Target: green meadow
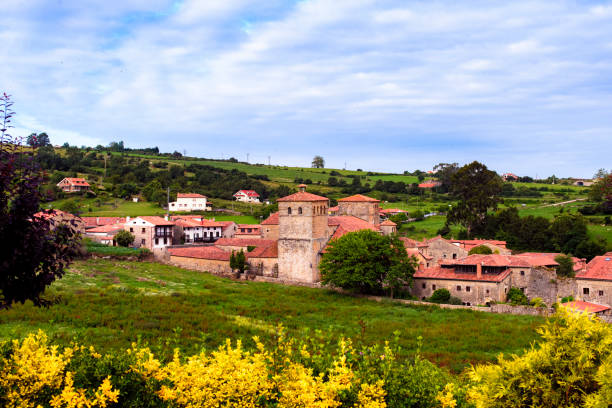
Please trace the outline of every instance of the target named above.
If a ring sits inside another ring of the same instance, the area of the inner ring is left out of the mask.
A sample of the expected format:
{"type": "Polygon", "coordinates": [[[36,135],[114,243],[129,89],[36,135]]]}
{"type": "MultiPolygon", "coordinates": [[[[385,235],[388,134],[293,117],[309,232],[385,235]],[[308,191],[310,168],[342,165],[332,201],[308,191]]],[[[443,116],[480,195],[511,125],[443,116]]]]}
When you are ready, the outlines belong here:
{"type": "Polygon", "coordinates": [[[175,345],[192,354],[203,348],[215,348],[227,338],[242,339],[247,347],[254,347],[251,337],[257,335],[268,343],[279,325],[283,325],[291,336],[350,337],[359,342],[372,343],[391,339],[395,330],[401,332],[401,344],[406,354],[416,351],[418,336],[423,338],[423,353],[428,359],[457,373],[470,364],[493,361],[498,354],[519,353],[538,337],[535,329],[544,322],[540,317],[503,315],[463,310],[447,310],[432,306],[415,306],[356,298],[329,290],[232,280],[157,263],[92,259],[74,262],[67,274],[48,289],[47,296],[57,299],[57,303],[48,308],[37,308],[28,303],[0,312],[0,340],[9,340],[40,329],[45,330],[56,344],[68,344],[74,340],[108,351],[126,348],[134,341],[150,344],[154,350],[169,358],[175,345]]]}

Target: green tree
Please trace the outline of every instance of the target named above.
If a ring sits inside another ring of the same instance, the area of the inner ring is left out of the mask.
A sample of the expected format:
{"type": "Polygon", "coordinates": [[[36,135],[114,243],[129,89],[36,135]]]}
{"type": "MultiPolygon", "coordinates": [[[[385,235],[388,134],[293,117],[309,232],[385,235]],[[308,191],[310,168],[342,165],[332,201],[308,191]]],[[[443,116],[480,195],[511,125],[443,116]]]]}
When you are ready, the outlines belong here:
{"type": "Polygon", "coordinates": [[[429,302],[442,304],[444,303],[448,303],[451,297],[451,295],[448,289],[444,288],[440,288],[435,290],[432,295],[428,300],[429,302]]]}
{"type": "Polygon", "coordinates": [[[116,243],[120,246],[124,247],[128,247],[132,245],[135,239],[134,235],[128,231],[124,230],[120,230],[115,236],[114,239],[116,243]]]}
{"type": "Polygon", "coordinates": [[[450,190],[452,186],[452,179],[455,173],[459,170],[458,163],[438,163],[433,169],[438,180],[441,184],[440,188],[441,188],[444,193],[450,190]]]}
{"type": "Polygon", "coordinates": [[[245,270],[247,265],[246,261],[246,257],[243,250],[242,249],[238,252],[231,251],[233,252],[230,256],[230,268],[233,270],[237,270],[241,273],[244,273],[245,270]]]}
{"type": "Polygon", "coordinates": [[[556,217],[552,223],[549,230],[551,246],[556,251],[564,253],[576,253],[576,248],[584,241],[588,241],[587,225],[585,219],[580,215],[573,215],[565,214],[556,217]]]}
{"type": "Polygon", "coordinates": [[[519,356],[500,356],[497,364],[480,365],[469,369],[468,374],[471,383],[468,393],[477,407],[482,408],[572,407],[602,408],[609,407],[612,395],[612,326],[585,314],[578,314],[561,307],[554,318],[548,320],[540,330],[541,340],[519,356]]]}
{"type": "Polygon", "coordinates": [[[324,168],[325,164],[325,162],[322,156],[318,155],[315,155],[312,161],[312,167],[315,168],[324,168]]]}
{"type": "Polygon", "coordinates": [[[392,298],[395,291],[406,285],[410,285],[417,263],[413,257],[409,257],[401,240],[395,236],[383,236],[372,230],[362,230],[355,232],[348,233],[338,239],[330,241],[319,265],[323,283],[332,285],[362,293],[379,293],[388,287],[392,298]]]}
{"type": "Polygon", "coordinates": [[[528,305],[529,301],[525,294],[518,288],[514,287],[512,287],[508,290],[507,297],[507,301],[511,303],[513,305],[528,305]]]}
{"type": "Polygon", "coordinates": [[[559,254],[554,259],[559,265],[556,271],[558,276],[565,277],[570,277],[570,278],[575,276],[574,267],[574,263],[572,257],[567,255],[559,254]]]}
{"type": "Polygon", "coordinates": [[[462,224],[466,229],[469,237],[473,229],[483,223],[488,211],[496,209],[498,204],[501,200],[499,194],[502,188],[502,182],[500,177],[493,171],[489,170],[484,164],[474,161],[458,170],[452,177],[452,185],[451,192],[453,196],[459,199],[458,203],[452,207],[448,214],[448,223],[462,224]]]}
{"type": "Polygon", "coordinates": [[[493,252],[491,248],[485,245],[479,245],[474,247],[469,251],[468,255],[477,254],[483,254],[487,255],[488,254],[492,254],[493,252]]]}

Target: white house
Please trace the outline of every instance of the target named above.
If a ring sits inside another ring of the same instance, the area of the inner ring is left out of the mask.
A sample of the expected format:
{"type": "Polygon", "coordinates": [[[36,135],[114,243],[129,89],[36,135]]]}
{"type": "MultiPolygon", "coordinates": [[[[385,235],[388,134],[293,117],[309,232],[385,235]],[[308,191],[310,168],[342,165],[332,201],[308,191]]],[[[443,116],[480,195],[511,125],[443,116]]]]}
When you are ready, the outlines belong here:
{"type": "Polygon", "coordinates": [[[216,222],[213,220],[193,218],[177,218],[174,222],[176,226],[180,229],[185,243],[209,242],[213,242],[222,237],[225,224],[220,222],[216,222]]]}
{"type": "Polygon", "coordinates": [[[90,190],[90,185],[85,179],[81,178],[64,178],[56,185],[65,192],[69,193],[73,192],[88,191],[90,190]]]}
{"type": "Polygon", "coordinates": [[[164,248],[173,244],[173,236],[174,222],[158,216],[142,216],[133,218],[127,217],[123,228],[133,234],[135,238],[133,246],[138,247],[143,247],[153,251],[164,248]]]}
{"type": "Polygon", "coordinates": [[[260,202],[259,197],[260,197],[258,193],[253,190],[240,190],[233,195],[236,200],[236,201],[249,202],[259,203],[260,202]]]}
{"type": "Polygon", "coordinates": [[[177,201],[169,203],[169,211],[196,211],[198,210],[203,211],[207,211],[207,197],[203,195],[194,193],[177,193],[177,201]]]}

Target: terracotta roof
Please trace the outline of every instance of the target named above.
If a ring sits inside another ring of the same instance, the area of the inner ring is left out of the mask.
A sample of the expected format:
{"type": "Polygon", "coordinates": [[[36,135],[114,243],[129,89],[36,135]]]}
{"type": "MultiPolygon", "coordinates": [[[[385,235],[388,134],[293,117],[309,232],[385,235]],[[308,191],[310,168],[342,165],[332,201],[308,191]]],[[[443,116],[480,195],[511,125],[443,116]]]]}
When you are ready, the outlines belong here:
{"type": "Polygon", "coordinates": [[[259,246],[254,249],[246,254],[248,258],[278,258],[278,246],[276,240],[275,243],[271,245],[259,246]]]}
{"type": "Polygon", "coordinates": [[[309,202],[324,201],[328,201],[328,198],[316,195],[311,193],[305,192],[298,192],[288,196],[277,199],[277,202],[309,202]]]}
{"type": "Polygon", "coordinates": [[[97,226],[113,224],[122,223],[126,221],[126,217],[82,217],[83,221],[84,221],[86,226],[97,226]]]}
{"type": "Polygon", "coordinates": [[[179,218],[175,220],[174,219],[174,224],[180,226],[184,228],[192,228],[199,227],[201,226],[200,222],[197,221],[192,219],[185,219],[179,218]]]}
{"type": "Polygon", "coordinates": [[[202,219],[200,223],[200,226],[204,227],[208,227],[215,228],[213,227],[223,228],[226,226],[225,222],[210,220],[212,219],[202,219]]]}
{"type": "Polygon", "coordinates": [[[252,190],[240,190],[233,195],[235,196],[243,194],[246,195],[250,197],[259,197],[259,195],[256,191],[252,190]]]}
{"type": "Polygon", "coordinates": [[[400,237],[400,240],[405,244],[403,245],[407,248],[416,248],[418,244],[418,240],[417,242],[416,240],[404,237],[400,237]]]}
{"type": "Polygon", "coordinates": [[[379,230],[372,224],[359,218],[352,216],[330,216],[328,219],[328,226],[338,226],[330,239],[336,239],[349,232],[351,232],[368,229],[375,231],[379,230]]]}
{"type": "Polygon", "coordinates": [[[273,212],[275,213],[270,214],[270,216],[265,220],[261,222],[261,225],[279,225],[279,213],[277,212],[273,212]]]}
{"type": "Polygon", "coordinates": [[[215,246],[234,246],[238,247],[257,246],[255,247],[264,246],[268,246],[276,244],[277,240],[272,240],[256,238],[221,238],[215,242],[215,246]]]}
{"type": "Polygon", "coordinates": [[[33,217],[37,218],[41,218],[47,220],[53,218],[57,216],[64,216],[69,215],[75,217],[77,217],[69,213],[67,213],[63,211],[55,209],[50,209],[52,210],[47,210],[39,212],[33,214],[33,217]]]}
{"type": "Polygon", "coordinates": [[[93,228],[88,229],[85,233],[105,233],[122,230],[124,228],[124,224],[106,224],[108,225],[104,225],[93,228]]]}
{"type": "Polygon", "coordinates": [[[137,217],[157,226],[175,225],[172,221],[168,221],[161,217],[157,216],[140,216],[138,217],[137,217]]]}
{"type": "MultiPolygon", "coordinates": [[[[555,267],[559,264],[553,259],[556,257],[564,254],[558,253],[542,253],[529,252],[525,253],[517,254],[516,256],[524,257],[533,266],[542,266],[555,267]]],[[[582,270],[586,267],[584,260],[574,257],[572,259],[574,263],[574,271],[578,271],[582,270]]]]}
{"type": "Polygon", "coordinates": [[[75,185],[86,186],[90,186],[88,182],[83,178],[67,178],[63,179],[66,180],[70,183],[75,185]]]}
{"type": "Polygon", "coordinates": [[[200,194],[194,193],[177,193],[177,198],[206,198],[206,196],[200,194]]]}
{"type": "Polygon", "coordinates": [[[330,212],[338,212],[339,210],[339,206],[332,206],[334,207],[329,207],[328,210],[330,212]]]}
{"type": "Polygon", "coordinates": [[[611,309],[607,306],[583,301],[570,301],[572,302],[562,303],[562,306],[579,311],[589,313],[597,313],[611,309]]]}
{"type": "Polygon", "coordinates": [[[587,264],[585,269],[580,272],[576,273],[576,278],[582,279],[603,280],[612,280],[612,252],[609,252],[604,255],[595,257],[587,264]]]}
{"type": "Polygon", "coordinates": [[[431,182],[427,183],[422,183],[417,186],[420,188],[432,188],[437,187],[441,185],[439,182],[431,182]]]}
{"type": "Polygon", "coordinates": [[[397,224],[389,220],[386,220],[379,225],[383,226],[397,226],[397,224]]]}
{"type": "Polygon", "coordinates": [[[471,249],[479,245],[488,244],[505,248],[506,246],[506,241],[495,240],[479,239],[472,240],[451,240],[452,243],[458,243],[464,248],[469,251],[471,249]]]}
{"type": "MultiPolygon", "coordinates": [[[[528,267],[532,266],[528,259],[522,257],[510,255],[491,254],[487,255],[479,254],[474,254],[460,260],[448,260],[440,262],[443,265],[475,265],[480,264],[483,266],[495,266],[500,267],[504,266],[509,267],[528,267]]],[[[532,265],[536,267],[540,265],[532,265]]]]}
{"type": "Polygon", "coordinates": [[[344,198],[338,200],[338,202],[379,202],[381,201],[370,197],[359,194],[357,194],[352,196],[344,198]]]}
{"type": "Polygon", "coordinates": [[[172,256],[176,256],[183,257],[205,259],[214,260],[229,261],[232,252],[225,251],[221,249],[214,246],[204,246],[202,247],[195,247],[173,248],[168,248],[168,253],[172,256]]]}
{"type": "Polygon", "coordinates": [[[391,209],[381,209],[379,212],[382,214],[392,214],[407,213],[407,211],[399,209],[393,208],[391,209]]]}
{"type": "Polygon", "coordinates": [[[499,274],[482,274],[480,278],[477,277],[476,273],[455,273],[454,268],[443,268],[439,266],[428,268],[416,271],[413,278],[436,279],[470,281],[501,282],[510,275],[511,271],[508,269],[499,274]]]}

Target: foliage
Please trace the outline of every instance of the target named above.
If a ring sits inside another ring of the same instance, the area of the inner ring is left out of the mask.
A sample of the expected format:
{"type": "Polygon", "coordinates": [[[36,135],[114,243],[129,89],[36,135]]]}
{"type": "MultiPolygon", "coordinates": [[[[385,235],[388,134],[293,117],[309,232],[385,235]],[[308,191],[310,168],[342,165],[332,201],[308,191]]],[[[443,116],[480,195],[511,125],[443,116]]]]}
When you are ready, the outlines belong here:
{"type": "Polygon", "coordinates": [[[133,234],[128,231],[124,230],[120,230],[115,236],[114,239],[117,244],[122,247],[128,247],[132,245],[134,241],[135,238],[133,234]]]}
{"type": "Polygon", "coordinates": [[[539,343],[534,345],[521,356],[513,355],[507,358],[500,354],[497,364],[472,367],[468,372],[472,385],[467,393],[478,408],[502,407],[506,408],[521,407],[608,407],[612,396],[612,327],[590,316],[573,312],[561,306],[553,319],[549,320],[539,331],[542,339],[539,343]]]}
{"type": "Polygon", "coordinates": [[[469,237],[474,228],[483,223],[487,214],[490,209],[495,209],[501,200],[498,196],[501,191],[502,186],[502,182],[499,176],[493,171],[489,170],[484,164],[475,161],[460,168],[452,177],[452,181],[451,194],[460,201],[452,207],[448,213],[448,222],[461,224],[466,228],[469,237]]]}
{"type": "Polygon", "coordinates": [[[493,252],[491,248],[485,245],[480,245],[473,247],[468,253],[469,255],[478,254],[492,254],[493,252]]]}
{"type": "Polygon", "coordinates": [[[237,270],[241,273],[245,273],[244,272],[247,266],[246,257],[243,250],[241,249],[240,251],[235,253],[233,250],[230,256],[230,268],[233,270],[237,270]]]}
{"type": "Polygon", "coordinates": [[[323,284],[331,284],[345,289],[356,290],[362,293],[379,293],[385,288],[390,288],[392,298],[394,291],[405,285],[410,285],[417,263],[415,259],[408,256],[401,240],[396,236],[383,236],[371,230],[362,230],[355,232],[348,233],[329,243],[319,266],[323,284]]]}
{"type": "Polygon", "coordinates": [[[433,303],[437,303],[441,304],[446,303],[450,300],[451,296],[450,292],[445,288],[439,288],[441,289],[436,289],[432,294],[428,301],[433,303]]]}
{"type": "Polygon", "coordinates": [[[26,140],[26,143],[30,146],[34,148],[37,148],[51,145],[49,138],[49,136],[44,132],[39,134],[33,133],[28,136],[26,140]]]}
{"type": "Polygon", "coordinates": [[[440,163],[433,167],[433,170],[441,185],[439,188],[442,192],[446,192],[450,190],[452,186],[453,181],[453,177],[459,169],[458,163],[440,163]]]}
{"type": "Polygon", "coordinates": [[[45,288],[64,274],[64,269],[76,253],[79,245],[77,233],[67,225],[58,225],[52,230],[47,214],[38,214],[41,197],[40,187],[43,182],[43,175],[30,155],[22,152],[20,142],[8,134],[12,116],[10,96],[3,93],[0,99],[0,204],[0,263],[0,309],[10,307],[13,303],[32,300],[35,305],[45,305],[49,303],[41,297],[45,288]]]}
{"type": "Polygon", "coordinates": [[[575,276],[574,267],[574,263],[572,257],[567,255],[559,254],[554,259],[559,265],[556,270],[558,276],[571,278],[575,276]]]}
{"type": "Polygon", "coordinates": [[[607,209],[610,205],[612,208],[612,174],[608,174],[603,177],[595,182],[591,187],[589,191],[589,198],[593,201],[600,202],[604,202],[607,209]]]}
{"type": "Polygon", "coordinates": [[[514,287],[512,287],[508,290],[507,297],[507,301],[511,303],[513,305],[528,305],[529,301],[525,294],[518,288],[514,287]]]}
{"type": "Polygon", "coordinates": [[[539,297],[535,297],[530,300],[530,305],[537,308],[541,308],[546,307],[546,305],[543,299],[539,297]]]}
{"type": "Polygon", "coordinates": [[[315,168],[324,168],[325,166],[325,162],[322,156],[318,155],[315,155],[312,161],[312,167],[315,168]]]}

